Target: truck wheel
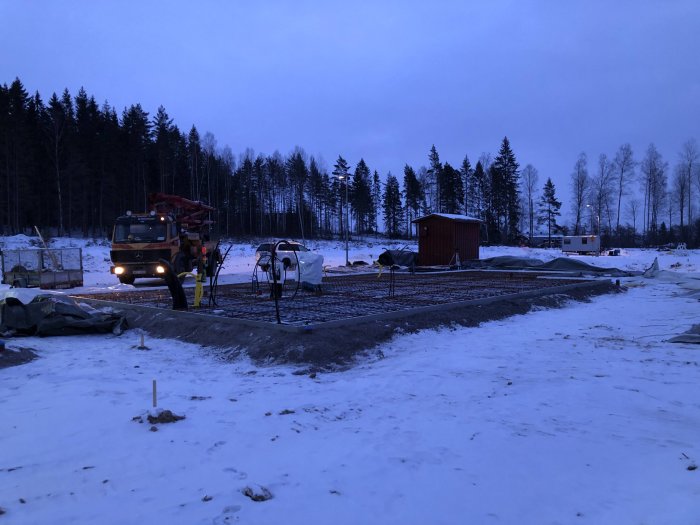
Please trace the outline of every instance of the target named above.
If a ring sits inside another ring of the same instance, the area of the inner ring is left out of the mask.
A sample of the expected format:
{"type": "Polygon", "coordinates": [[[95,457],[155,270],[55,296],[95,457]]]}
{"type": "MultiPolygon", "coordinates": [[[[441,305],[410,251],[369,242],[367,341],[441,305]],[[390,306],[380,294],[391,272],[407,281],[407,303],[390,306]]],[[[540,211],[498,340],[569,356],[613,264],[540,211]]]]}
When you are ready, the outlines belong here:
{"type": "Polygon", "coordinates": [[[132,275],[122,275],[118,277],[120,282],[120,283],[124,284],[131,285],[135,282],[135,277],[132,275]]]}

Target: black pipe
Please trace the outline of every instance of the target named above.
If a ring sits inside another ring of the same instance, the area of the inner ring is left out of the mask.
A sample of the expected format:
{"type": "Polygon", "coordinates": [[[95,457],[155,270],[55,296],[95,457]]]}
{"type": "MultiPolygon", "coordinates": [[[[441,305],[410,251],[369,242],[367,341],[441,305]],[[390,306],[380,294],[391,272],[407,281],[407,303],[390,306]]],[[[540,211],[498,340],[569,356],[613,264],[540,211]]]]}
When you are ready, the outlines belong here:
{"type": "Polygon", "coordinates": [[[164,259],[160,259],[159,262],[164,266],[166,270],[163,278],[170,292],[173,301],[172,310],[182,310],[186,311],[188,309],[186,296],[183,288],[170,262],[164,259]]]}

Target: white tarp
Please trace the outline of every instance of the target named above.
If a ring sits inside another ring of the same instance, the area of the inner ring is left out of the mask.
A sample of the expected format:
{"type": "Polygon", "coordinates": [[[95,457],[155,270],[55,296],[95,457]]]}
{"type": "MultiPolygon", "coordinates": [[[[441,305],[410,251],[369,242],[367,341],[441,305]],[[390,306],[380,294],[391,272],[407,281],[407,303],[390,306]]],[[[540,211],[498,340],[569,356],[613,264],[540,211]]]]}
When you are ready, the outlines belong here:
{"type": "Polygon", "coordinates": [[[323,263],[324,259],[322,255],[310,252],[298,252],[300,280],[303,283],[307,283],[313,285],[321,285],[323,274],[323,263]]]}
{"type": "MultiPolygon", "coordinates": [[[[296,258],[292,260],[292,264],[286,268],[283,261],[277,259],[274,265],[277,275],[278,282],[286,272],[286,278],[296,280],[297,276],[297,267],[298,269],[298,275],[300,282],[316,286],[321,285],[323,274],[323,263],[324,259],[322,255],[311,252],[296,252],[296,258]]],[[[267,270],[270,282],[273,282],[272,268],[272,264],[267,270]]]]}
{"type": "Polygon", "coordinates": [[[688,273],[665,270],[661,270],[658,261],[656,257],[653,263],[643,274],[645,278],[650,278],[674,283],[686,291],[686,295],[700,300],[700,273],[688,273]]]}

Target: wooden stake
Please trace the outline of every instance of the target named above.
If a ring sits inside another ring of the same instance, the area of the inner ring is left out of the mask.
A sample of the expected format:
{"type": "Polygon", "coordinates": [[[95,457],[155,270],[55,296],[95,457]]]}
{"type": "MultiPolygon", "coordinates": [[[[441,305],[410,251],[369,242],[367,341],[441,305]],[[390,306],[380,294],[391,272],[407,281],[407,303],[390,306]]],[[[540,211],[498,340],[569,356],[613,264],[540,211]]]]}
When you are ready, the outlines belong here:
{"type": "Polygon", "coordinates": [[[144,335],[142,333],[140,339],[140,344],[139,349],[144,349],[145,347],[144,335]]]}
{"type": "Polygon", "coordinates": [[[152,399],[153,407],[156,408],[157,406],[157,391],[156,382],[155,378],[152,382],[152,399]]]}

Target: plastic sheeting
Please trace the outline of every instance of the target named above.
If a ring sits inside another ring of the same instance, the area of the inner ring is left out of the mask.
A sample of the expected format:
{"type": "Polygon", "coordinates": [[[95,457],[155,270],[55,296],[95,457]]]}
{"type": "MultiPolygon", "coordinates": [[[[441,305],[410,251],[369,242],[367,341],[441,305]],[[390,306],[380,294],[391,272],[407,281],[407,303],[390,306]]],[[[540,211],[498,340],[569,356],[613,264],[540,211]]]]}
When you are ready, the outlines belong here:
{"type": "Polygon", "coordinates": [[[302,283],[309,284],[316,286],[321,284],[323,276],[323,265],[324,259],[322,255],[309,252],[298,252],[300,279],[302,283]]]}
{"type": "Polygon", "coordinates": [[[577,275],[607,275],[615,277],[621,277],[641,275],[641,272],[633,272],[621,270],[617,268],[604,268],[595,266],[576,259],[572,259],[564,257],[554,259],[547,262],[538,259],[530,258],[524,258],[512,256],[501,256],[492,258],[475,261],[468,261],[463,266],[470,269],[524,270],[530,270],[560,272],[564,272],[577,275]]]}
{"type": "Polygon", "coordinates": [[[669,342],[676,343],[683,343],[700,344],[700,324],[694,325],[687,331],[681,334],[670,339],[669,342]]]}
{"type": "MultiPolygon", "coordinates": [[[[316,287],[321,285],[323,276],[323,263],[324,259],[322,255],[310,252],[297,252],[291,268],[294,274],[298,265],[299,278],[301,283],[316,287]]],[[[285,273],[285,268],[287,268],[282,260],[276,259],[274,265],[276,272],[278,282],[285,273]]],[[[272,265],[267,264],[263,269],[268,272],[269,281],[273,282],[272,265]]]]}
{"type": "Polygon", "coordinates": [[[681,288],[685,290],[685,295],[696,299],[700,301],[700,274],[696,273],[687,273],[675,271],[661,270],[658,262],[658,258],[655,258],[654,262],[649,269],[644,272],[644,277],[669,282],[676,284],[681,288]]]}
{"type": "Polygon", "coordinates": [[[395,265],[405,267],[415,267],[417,264],[418,253],[407,250],[385,250],[378,258],[378,263],[384,266],[391,266],[395,265]]]}
{"type": "Polygon", "coordinates": [[[26,335],[52,336],[57,335],[74,335],[88,333],[110,333],[121,334],[126,327],[124,316],[98,311],[87,305],[78,304],[74,299],[58,294],[45,294],[26,295],[21,298],[11,293],[6,293],[0,301],[0,333],[5,336],[26,335]],[[25,304],[22,299],[30,299],[25,304]]]}

